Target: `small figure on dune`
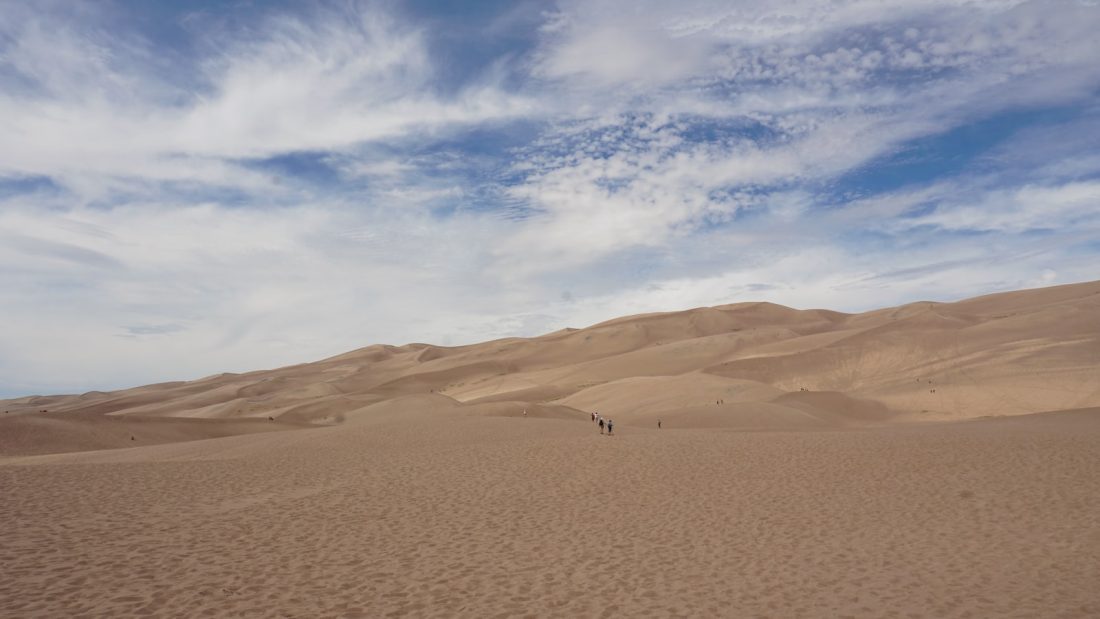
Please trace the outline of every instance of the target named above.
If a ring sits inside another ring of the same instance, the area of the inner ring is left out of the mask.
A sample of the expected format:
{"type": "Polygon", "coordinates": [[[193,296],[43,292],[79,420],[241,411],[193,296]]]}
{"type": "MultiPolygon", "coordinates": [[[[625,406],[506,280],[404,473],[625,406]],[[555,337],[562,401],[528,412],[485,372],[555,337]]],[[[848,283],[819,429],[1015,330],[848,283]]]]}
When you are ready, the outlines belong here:
{"type": "Polygon", "coordinates": [[[136,440],[134,436],[132,434],[130,438],[132,442],[133,441],[136,440]]]}
{"type": "Polygon", "coordinates": [[[661,429],[661,421],[659,418],[657,421],[657,425],[658,429],[661,429]]]}
{"type": "Polygon", "coordinates": [[[526,419],[527,415],[527,409],[524,409],[523,411],[523,415],[526,419]]]}
{"type": "Polygon", "coordinates": [[[613,432],[613,421],[609,419],[608,420],[607,424],[608,432],[609,437],[613,432]]]}
{"type": "Polygon", "coordinates": [[[598,419],[598,424],[600,431],[601,434],[605,433],[604,432],[604,421],[602,417],[598,419]]]}

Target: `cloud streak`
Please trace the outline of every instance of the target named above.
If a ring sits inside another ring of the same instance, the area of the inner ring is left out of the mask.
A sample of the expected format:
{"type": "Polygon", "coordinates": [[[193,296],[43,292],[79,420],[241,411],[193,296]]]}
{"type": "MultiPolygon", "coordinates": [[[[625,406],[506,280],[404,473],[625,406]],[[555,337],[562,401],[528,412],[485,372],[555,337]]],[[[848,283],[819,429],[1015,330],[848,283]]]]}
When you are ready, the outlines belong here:
{"type": "Polygon", "coordinates": [[[105,388],[300,362],[376,342],[432,341],[443,345],[544,332],[632,313],[750,300],[857,310],[926,298],[948,299],[1015,287],[1091,279],[1100,236],[1098,10],[1086,2],[951,1],[851,2],[561,2],[458,17],[404,4],[336,3],[241,13],[229,8],[194,11],[101,4],[16,6],[0,26],[0,319],[0,392],[11,394],[105,388]]]}

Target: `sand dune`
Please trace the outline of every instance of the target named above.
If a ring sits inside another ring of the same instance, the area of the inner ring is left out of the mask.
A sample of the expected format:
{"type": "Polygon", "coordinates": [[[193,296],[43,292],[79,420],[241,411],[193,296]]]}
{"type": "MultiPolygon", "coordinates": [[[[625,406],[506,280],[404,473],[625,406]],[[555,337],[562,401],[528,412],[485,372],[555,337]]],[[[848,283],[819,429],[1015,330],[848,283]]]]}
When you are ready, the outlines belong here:
{"type": "MultiPolygon", "coordinates": [[[[557,403],[583,411],[614,411],[623,423],[651,424],[659,416],[682,427],[728,423],[738,428],[747,414],[758,427],[763,410],[776,411],[774,428],[790,428],[794,417],[776,397],[784,393],[827,391],[874,403],[893,421],[953,420],[1095,406],[1100,405],[1100,381],[1095,380],[1100,353],[1100,282],[990,295],[954,303],[921,302],[853,315],[823,310],[797,310],[767,303],[743,303],[679,312],[624,317],[581,329],[569,329],[535,338],[513,338],[453,348],[419,344],[400,346],[374,345],[321,361],[272,370],[214,376],[194,381],[167,383],[114,392],[92,392],[76,396],[35,396],[0,403],[15,424],[42,410],[79,416],[82,423],[102,414],[138,418],[282,419],[293,424],[340,423],[349,412],[371,403],[422,393],[441,393],[468,404],[509,401],[529,405],[557,403]],[[760,404],[755,413],[715,415],[701,413],[710,400],[760,404]]],[[[818,427],[824,414],[807,417],[807,427],[818,427]]]]}
{"type": "Polygon", "coordinates": [[[443,393],[463,402],[514,401],[532,404],[555,402],[584,409],[652,411],[659,401],[668,402],[661,414],[670,417],[700,401],[721,398],[721,381],[746,381],[764,386],[753,396],[733,395],[725,400],[768,402],[781,392],[829,391],[879,403],[891,411],[895,420],[954,420],[1100,405],[1100,384],[1094,379],[1100,358],[1100,283],[1089,283],[991,295],[954,303],[923,302],[854,315],[822,310],[797,310],[767,303],[744,303],[679,312],[626,317],[577,330],[565,330],[537,338],[515,338],[451,348],[420,344],[369,347],[318,362],[267,371],[220,375],[196,381],[169,383],[109,393],[24,398],[0,404],[17,416],[44,409],[84,416],[108,414],[145,417],[258,418],[290,416],[294,422],[333,422],[364,403],[421,393],[443,393]],[[652,389],[632,393],[631,386],[663,385],[659,399],[652,389]]]}
{"type": "Polygon", "coordinates": [[[450,348],[421,344],[370,346],[314,363],[108,392],[28,397],[0,402],[0,616],[379,616],[1097,617],[1100,609],[1100,282],[985,296],[955,303],[918,303],[853,315],[756,303],[621,318],[585,328],[450,348]],[[589,416],[595,410],[616,421],[615,436],[601,435],[589,416]]]}

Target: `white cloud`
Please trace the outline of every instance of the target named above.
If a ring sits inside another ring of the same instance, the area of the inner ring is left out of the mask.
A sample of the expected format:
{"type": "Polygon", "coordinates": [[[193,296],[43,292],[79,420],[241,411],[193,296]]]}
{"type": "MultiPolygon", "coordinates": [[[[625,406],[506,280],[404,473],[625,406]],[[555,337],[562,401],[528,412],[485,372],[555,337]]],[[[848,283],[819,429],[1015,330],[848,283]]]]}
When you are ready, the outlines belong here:
{"type": "Polygon", "coordinates": [[[1076,182],[1053,187],[1027,186],[1005,190],[994,190],[982,194],[978,202],[944,203],[933,213],[903,221],[906,226],[932,225],[945,230],[1016,233],[1038,230],[1064,230],[1068,229],[1100,231],[1100,182],[1076,182]]]}
{"type": "Polygon", "coordinates": [[[381,214],[335,204],[272,210],[148,204],[110,209],[81,209],[60,213],[10,209],[0,213],[0,260],[6,265],[0,295],[7,327],[0,335],[0,356],[5,382],[36,390],[66,385],[89,389],[96,385],[123,385],[137,377],[142,381],[190,378],[217,371],[279,366],[335,354],[366,343],[421,340],[427,337],[469,341],[471,336],[457,332],[462,317],[470,318],[485,309],[487,284],[473,278],[480,249],[499,233],[495,220],[440,221],[410,212],[381,214]]]}
{"type": "Polygon", "coordinates": [[[874,165],[911,144],[1005,111],[1094,106],[1100,75],[1096,7],[1073,3],[939,1],[937,2],[562,2],[540,30],[532,52],[509,50],[472,70],[468,80],[441,88],[449,62],[432,31],[374,4],[267,14],[244,29],[194,27],[196,57],[161,47],[95,7],[59,5],[14,7],[0,29],[0,192],[9,179],[45,176],[58,186],[0,196],[0,320],[0,389],[13,393],[116,386],[301,362],[375,342],[428,341],[451,344],[579,326],[625,314],[749,300],[856,310],[925,298],[951,300],[991,290],[1095,278],[1075,252],[1098,236],[1095,109],[1049,133],[1045,126],[1018,133],[976,161],[934,178],[869,196],[836,188],[846,177],[873,177],[874,165]],[[252,160],[306,152],[336,173],[315,185],[288,179],[252,160]],[[541,131],[524,146],[497,146],[492,142],[512,120],[541,131]],[[486,135],[462,136],[456,128],[484,128],[486,135]]]}
{"type": "Polygon", "coordinates": [[[530,202],[539,212],[526,222],[524,229],[501,245],[497,253],[514,273],[520,275],[586,262],[633,246],[661,246],[674,237],[732,220],[746,209],[773,209],[789,221],[794,213],[808,209],[805,196],[795,203],[782,187],[798,182],[820,181],[853,169],[920,131],[914,123],[889,123],[874,114],[815,117],[813,128],[787,133],[784,139],[763,145],[746,137],[723,143],[691,143],[682,136],[692,128],[633,121],[612,128],[613,140],[603,144],[598,132],[555,160],[540,158],[523,162],[523,170],[534,170],[525,183],[509,189],[513,197],[530,202]],[[591,152],[594,141],[602,147],[591,152]]]}
{"type": "Polygon", "coordinates": [[[708,2],[663,3],[567,3],[546,33],[536,66],[542,77],[557,78],[572,96],[607,103],[588,139],[577,140],[575,126],[564,127],[561,143],[567,152],[549,160],[541,156],[521,161],[516,168],[529,173],[526,182],[510,189],[511,195],[531,203],[538,213],[497,251],[505,265],[519,276],[596,260],[632,247],[661,247],[680,234],[728,220],[747,208],[791,209],[766,195],[793,183],[822,183],[890,154],[912,139],[934,135],[1015,104],[1081,100],[1083,88],[1100,86],[1100,70],[1081,61],[1100,54],[1099,44],[1086,25],[1096,23],[1096,13],[1071,5],[1054,12],[1031,2],[951,2],[741,3],[735,8],[708,2]],[[726,121],[752,118],[776,133],[776,138],[690,144],[669,110],[689,110],[726,121]],[[1043,79],[1043,88],[1019,88],[1024,80],[1043,79]],[[636,122],[638,108],[652,112],[647,125],[636,122]],[[732,95],[720,105],[714,98],[715,87],[732,95]]]}
{"type": "Polygon", "coordinates": [[[556,35],[567,29],[568,36],[558,41],[536,65],[536,75],[551,79],[581,79],[603,88],[613,87],[640,90],[693,76],[706,66],[706,46],[690,37],[676,37],[667,30],[632,24],[628,19],[620,19],[610,22],[594,23],[590,22],[559,24],[552,32],[556,35]]]}
{"type": "Polygon", "coordinates": [[[102,199],[120,188],[132,190],[143,182],[187,181],[259,192],[278,191],[270,177],[240,166],[235,160],[308,150],[338,150],[362,142],[434,128],[530,114],[536,107],[524,97],[504,93],[491,83],[479,83],[449,99],[435,93],[434,72],[422,33],[378,11],[349,9],[339,12],[318,11],[308,16],[275,15],[261,25],[259,38],[210,42],[218,53],[197,64],[196,84],[182,97],[153,75],[158,68],[149,58],[151,43],[118,39],[101,29],[53,14],[28,16],[2,33],[13,39],[2,60],[34,85],[25,91],[0,94],[0,134],[5,135],[5,147],[0,152],[0,173],[51,176],[89,201],[102,199]]]}

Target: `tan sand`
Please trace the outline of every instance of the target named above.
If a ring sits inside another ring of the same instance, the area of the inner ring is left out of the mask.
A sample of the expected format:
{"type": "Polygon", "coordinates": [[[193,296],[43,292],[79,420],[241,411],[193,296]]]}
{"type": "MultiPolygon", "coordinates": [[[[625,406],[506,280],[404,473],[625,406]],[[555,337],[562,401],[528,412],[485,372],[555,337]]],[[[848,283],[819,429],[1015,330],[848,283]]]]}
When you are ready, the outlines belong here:
{"type": "Polygon", "coordinates": [[[453,616],[1096,617],[1100,610],[1100,409],[970,422],[841,431],[761,432],[623,428],[609,439],[586,420],[466,416],[464,409],[423,402],[415,414],[375,408],[343,426],[259,434],[128,449],[8,459],[0,468],[0,565],[0,616],[453,616]]]}
{"type": "Polygon", "coordinates": [[[620,319],[585,329],[455,348],[374,346],[313,364],[107,393],[25,398],[0,403],[0,616],[379,616],[1100,617],[1100,282],[985,297],[953,304],[917,304],[858,315],[750,304],[620,319]],[[589,419],[592,409],[616,419],[616,437],[601,436],[589,419]]]}

